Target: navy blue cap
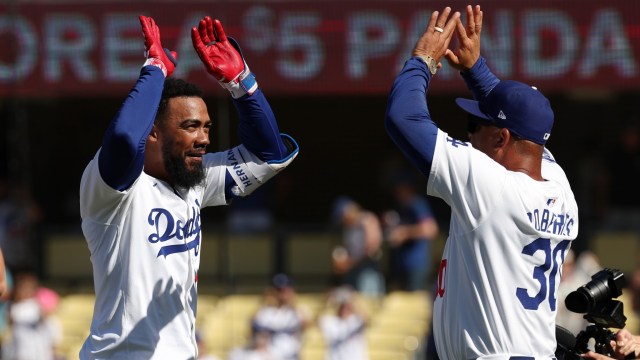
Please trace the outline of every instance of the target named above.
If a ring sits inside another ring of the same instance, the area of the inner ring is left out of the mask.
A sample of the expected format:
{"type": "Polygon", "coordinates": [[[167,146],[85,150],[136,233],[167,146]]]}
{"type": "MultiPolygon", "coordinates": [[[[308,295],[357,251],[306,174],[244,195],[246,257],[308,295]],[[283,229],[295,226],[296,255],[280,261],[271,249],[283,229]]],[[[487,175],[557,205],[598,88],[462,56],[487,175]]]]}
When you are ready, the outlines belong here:
{"type": "Polygon", "coordinates": [[[474,100],[459,98],[455,102],[465,111],[477,117],[487,120],[492,125],[508,129],[517,136],[541,145],[545,144],[549,137],[554,123],[554,114],[547,98],[535,88],[520,82],[511,80],[504,80],[499,82],[483,100],[479,102],[474,100]]]}
{"type": "Polygon", "coordinates": [[[274,275],[272,279],[272,284],[274,288],[278,289],[289,288],[294,286],[293,282],[291,278],[285,274],[283,273],[279,273],[275,275],[274,275]]]}

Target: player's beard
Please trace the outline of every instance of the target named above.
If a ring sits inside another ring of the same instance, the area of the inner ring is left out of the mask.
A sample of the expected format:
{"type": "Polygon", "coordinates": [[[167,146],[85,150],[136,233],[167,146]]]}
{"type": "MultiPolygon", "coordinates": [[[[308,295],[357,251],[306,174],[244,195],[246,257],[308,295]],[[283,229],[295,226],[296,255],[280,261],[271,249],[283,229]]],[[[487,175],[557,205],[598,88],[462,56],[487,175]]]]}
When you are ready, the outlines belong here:
{"type": "Polygon", "coordinates": [[[184,156],[172,154],[173,142],[166,142],[162,148],[164,163],[166,170],[173,181],[175,186],[178,187],[188,189],[196,186],[202,184],[205,178],[205,174],[204,169],[201,164],[197,165],[194,169],[189,169],[186,164],[184,156]]]}

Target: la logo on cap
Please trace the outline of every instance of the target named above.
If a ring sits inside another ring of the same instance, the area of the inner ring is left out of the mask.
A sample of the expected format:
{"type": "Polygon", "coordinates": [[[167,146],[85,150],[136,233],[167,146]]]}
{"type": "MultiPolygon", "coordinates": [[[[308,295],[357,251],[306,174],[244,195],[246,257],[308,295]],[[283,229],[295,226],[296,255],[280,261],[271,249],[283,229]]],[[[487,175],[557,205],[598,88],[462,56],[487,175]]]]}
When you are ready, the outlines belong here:
{"type": "Polygon", "coordinates": [[[506,120],[506,116],[502,110],[501,109],[498,115],[498,118],[505,120],[506,120]]]}

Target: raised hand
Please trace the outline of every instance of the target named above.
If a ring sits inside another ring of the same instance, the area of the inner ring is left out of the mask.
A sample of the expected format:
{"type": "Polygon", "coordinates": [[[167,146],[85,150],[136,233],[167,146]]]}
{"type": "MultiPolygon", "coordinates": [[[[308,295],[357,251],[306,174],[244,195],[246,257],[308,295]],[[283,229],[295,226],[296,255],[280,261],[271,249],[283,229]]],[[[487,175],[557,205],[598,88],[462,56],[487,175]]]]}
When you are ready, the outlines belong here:
{"type": "Polygon", "coordinates": [[[454,29],[456,20],[460,18],[460,12],[455,12],[450,18],[451,8],[447,7],[440,13],[437,11],[433,12],[427,27],[425,31],[415,45],[412,55],[422,58],[428,66],[434,75],[436,70],[430,68],[437,65],[438,70],[442,66],[440,60],[446,51],[452,36],[454,29]]]}
{"type": "Polygon", "coordinates": [[[466,7],[467,17],[467,23],[465,28],[460,19],[457,20],[456,27],[456,33],[459,40],[459,48],[454,50],[447,49],[445,56],[449,64],[454,68],[460,71],[465,71],[470,69],[480,57],[480,45],[483,14],[480,5],[473,6],[469,5],[466,7]]]}
{"type": "Polygon", "coordinates": [[[171,76],[177,64],[177,53],[162,47],[160,36],[160,31],[153,18],[140,15],[139,19],[145,41],[145,56],[148,58],[144,65],[153,65],[161,68],[166,77],[171,76]]]}
{"type": "Polygon", "coordinates": [[[244,69],[244,63],[242,58],[238,52],[230,43],[219,20],[213,20],[208,16],[199,22],[198,28],[193,27],[191,33],[193,45],[201,60],[210,74],[220,81],[228,82],[236,78],[244,69]]]}
{"type": "Polygon", "coordinates": [[[212,20],[208,15],[200,21],[197,28],[193,27],[191,32],[192,42],[195,49],[198,55],[208,72],[212,75],[219,81],[220,85],[230,91],[233,97],[237,98],[246,94],[252,94],[257,88],[257,84],[241,54],[238,46],[234,39],[227,37],[220,21],[216,19],[212,20]]]}

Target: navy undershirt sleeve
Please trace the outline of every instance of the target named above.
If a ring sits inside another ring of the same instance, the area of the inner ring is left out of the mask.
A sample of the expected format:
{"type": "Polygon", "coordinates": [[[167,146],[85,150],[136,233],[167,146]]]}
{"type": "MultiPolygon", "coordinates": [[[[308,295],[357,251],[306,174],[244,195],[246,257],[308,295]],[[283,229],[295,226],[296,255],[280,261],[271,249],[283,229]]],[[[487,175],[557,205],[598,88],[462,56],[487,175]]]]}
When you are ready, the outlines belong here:
{"type": "MultiPolygon", "coordinates": [[[[246,95],[234,100],[233,102],[239,116],[238,132],[241,143],[250,151],[264,162],[279,161],[285,158],[289,155],[290,151],[285,144],[281,135],[273,112],[268,102],[261,89],[259,88],[251,95],[246,95]]],[[[230,189],[236,184],[231,175],[227,172],[225,179],[226,198],[229,200],[234,197],[230,189]]]]}
{"type": "MultiPolygon", "coordinates": [[[[437,126],[430,117],[426,99],[426,94],[431,76],[424,63],[419,58],[415,57],[408,60],[394,82],[389,99],[385,121],[386,130],[392,139],[409,160],[428,178],[433,158],[438,130],[437,126]]],[[[491,91],[500,80],[489,69],[484,58],[480,57],[470,70],[460,73],[476,100],[481,100],[491,91]]]]}
{"type": "Polygon", "coordinates": [[[469,89],[472,93],[474,98],[479,101],[485,98],[489,93],[500,81],[490,70],[486,63],[486,60],[482,57],[480,57],[473,67],[466,71],[461,73],[462,76],[469,89]]]}
{"type": "Polygon", "coordinates": [[[428,177],[431,169],[437,136],[438,128],[431,118],[427,107],[426,94],[431,75],[427,70],[426,64],[416,56],[406,62],[403,68],[395,80],[388,101],[385,119],[385,126],[388,133],[391,138],[404,154],[423,174],[428,177]]]}
{"type": "Polygon", "coordinates": [[[158,67],[149,65],[142,68],[139,78],[118,112],[104,135],[98,161],[100,173],[104,181],[112,188],[122,191],[128,189],[139,176],[143,169],[146,140],[152,128],[162,93],[165,79],[163,72],[158,67]]]}
{"type": "Polygon", "coordinates": [[[288,152],[284,144],[277,125],[274,113],[260,88],[259,88],[251,95],[246,95],[233,101],[239,116],[239,121],[238,130],[241,143],[250,151],[259,158],[266,162],[280,160],[287,156],[288,152]]]}

